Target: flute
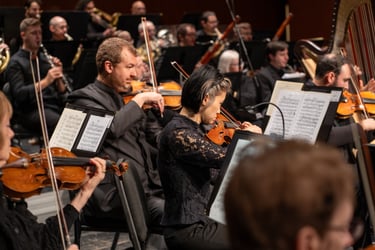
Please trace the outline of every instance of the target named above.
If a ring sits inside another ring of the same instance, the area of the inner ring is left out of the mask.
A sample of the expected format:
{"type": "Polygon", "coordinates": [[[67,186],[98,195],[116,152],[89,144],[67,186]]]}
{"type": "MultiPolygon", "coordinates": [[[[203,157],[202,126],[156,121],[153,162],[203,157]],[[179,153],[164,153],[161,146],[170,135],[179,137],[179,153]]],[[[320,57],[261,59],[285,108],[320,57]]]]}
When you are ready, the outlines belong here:
{"type": "MultiPolygon", "coordinates": [[[[46,49],[43,45],[44,44],[40,44],[40,48],[41,48],[43,52],[51,66],[51,67],[55,67],[55,65],[52,60],[52,56],[48,53],[46,49]]],[[[63,72],[62,77],[63,78],[61,78],[64,84],[66,89],[69,93],[72,92],[72,88],[69,83],[69,82],[66,78],[66,77],[63,72]]]]}

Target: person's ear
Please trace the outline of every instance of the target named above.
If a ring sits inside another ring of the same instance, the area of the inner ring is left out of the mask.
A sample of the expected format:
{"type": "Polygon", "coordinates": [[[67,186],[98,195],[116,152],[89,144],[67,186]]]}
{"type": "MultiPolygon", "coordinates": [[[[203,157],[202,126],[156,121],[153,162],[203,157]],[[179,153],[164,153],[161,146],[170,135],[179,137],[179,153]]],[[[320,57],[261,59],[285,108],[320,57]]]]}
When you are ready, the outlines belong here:
{"type": "Polygon", "coordinates": [[[296,250],[315,250],[319,248],[320,237],[317,232],[313,227],[309,226],[305,226],[298,230],[296,237],[296,250]]]}
{"type": "Polygon", "coordinates": [[[200,106],[206,106],[209,102],[209,96],[210,95],[206,94],[202,102],[202,105],[200,106]]]}
{"type": "Polygon", "coordinates": [[[325,77],[326,77],[326,82],[327,82],[331,85],[333,83],[334,83],[336,76],[334,72],[330,72],[328,73],[327,73],[325,77]]]}
{"type": "Polygon", "coordinates": [[[25,36],[25,32],[23,31],[21,32],[20,33],[21,38],[22,40],[25,36]]]}
{"type": "Polygon", "coordinates": [[[104,67],[105,71],[109,74],[113,72],[113,64],[109,61],[108,60],[104,62],[104,67]]]}

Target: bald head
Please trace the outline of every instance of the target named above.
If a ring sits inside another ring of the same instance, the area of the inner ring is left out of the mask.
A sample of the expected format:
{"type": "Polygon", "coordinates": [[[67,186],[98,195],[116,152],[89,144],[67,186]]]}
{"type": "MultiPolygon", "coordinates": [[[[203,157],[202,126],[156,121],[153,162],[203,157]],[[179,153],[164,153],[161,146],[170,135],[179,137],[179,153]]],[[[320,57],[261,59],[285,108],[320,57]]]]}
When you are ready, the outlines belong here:
{"type": "Polygon", "coordinates": [[[49,24],[49,29],[51,33],[52,37],[51,39],[57,41],[66,40],[66,35],[68,31],[68,27],[67,22],[63,17],[59,16],[55,16],[51,18],[49,24]]]}

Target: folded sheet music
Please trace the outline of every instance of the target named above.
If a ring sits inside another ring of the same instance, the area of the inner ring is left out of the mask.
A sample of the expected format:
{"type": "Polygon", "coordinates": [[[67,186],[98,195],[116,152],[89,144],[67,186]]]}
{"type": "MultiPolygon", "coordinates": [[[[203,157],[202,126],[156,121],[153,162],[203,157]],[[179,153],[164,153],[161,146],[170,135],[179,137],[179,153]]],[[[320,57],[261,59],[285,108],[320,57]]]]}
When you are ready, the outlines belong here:
{"type": "Polygon", "coordinates": [[[93,156],[97,154],[114,117],[113,113],[108,111],[73,105],[67,105],[64,110],[54,131],[50,141],[50,147],[60,147],[83,156],[93,156]]]}

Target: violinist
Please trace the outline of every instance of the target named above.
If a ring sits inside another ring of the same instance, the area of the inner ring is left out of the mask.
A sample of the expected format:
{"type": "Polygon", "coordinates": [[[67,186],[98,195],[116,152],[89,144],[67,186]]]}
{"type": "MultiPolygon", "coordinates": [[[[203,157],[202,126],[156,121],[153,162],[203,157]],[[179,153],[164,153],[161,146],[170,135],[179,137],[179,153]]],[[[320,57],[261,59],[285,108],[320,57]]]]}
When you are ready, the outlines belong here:
{"type": "MultiPolygon", "coordinates": [[[[332,54],[326,54],[320,58],[317,64],[315,76],[311,83],[309,80],[306,84],[313,84],[317,86],[331,86],[340,87],[349,91],[350,87],[350,82],[352,77],[351,72],[350,65],[348,61],[340,55],[332,54]]],[[[332,130],[328,139],[328,143],[339,147],[347,145],[353,143],[353,140],[350,126],[349,125],[349,120],[343,119],[337,119],[335,123],[341,126],[334,126],[332,130]]],[[[360,120],[357,124],[361,126],[366,132],[371,132],[375,130],[375,120],[370,118],[371,119],[364,119],[360,120]]]]}
{"type": "MultiPolygon", "coordinates": [[[[203,125],[208,124],[214,124],[217,115],[231,86],[231,82],[210,65],[205,65],[193,71],[193,72],[183,86],[181,100],[182,108],[179,114],[175,115],[172,119],[164,128],[160,137],[158,160],[158,165],[165,197],[165,207],[162,224],[165,228],[164,237],[169,249],[189,249],[193,250],[206,249],[229,249],[226,227],[208,218],[205,212],[210,192],[210,186],[213,179],[212,173],[219,170],[223,163],[227,148],[215,144],[207,138],[203,125]]],[[[248,122],[241,123],[241,128],[255,133],[262,133],[260,128],[248,122]]]]}
{"type": "MultiPolygon", "coordinates": [[[[342,119],[336,118],[332,126],[327,142],[329,144],[335,146],[340,149],[347,162],[355,166],[357,165],[357,161],[353,152],[354,142],[352,131],[352,126],[361,126],[367,135],[367,138],[369,142],[374,138],[375,122],[373,118],[362,119],[355,123],[351,123],[351,119],[342,119]]],[[[350,65],[348,61],[340,55],[334,54],[324,54],[319,60],[316,68],[315,77],[309,84],[313,84],[317,86],[330,86],[341,87],[347,90],[349,89],[349,84],[352,78],[351,74],[350,65]]],[[[357,192],[357,204],[355,212],[357,217],[361,218],[364,221],[366,221],[367,215],[367,207],[363,191],[360,184],[356,186],[357,192]]],[[[365,237],[360,248],[370,244],[368,237],[365,237]]]]}
{"type": "MultiPolygon", "coordinates": [[[[1,249],[7,250],[8,249],[18,250],[25,249],[48,249],[52,250],[63,249],[58,223],[56,216],[48,218],[45,223],[38,223],[36,217],[27,210],[27,204],[22,200],[13,200],[3,194],[3,186],[0,181],[0,195],[1,199],[0,210],[0,243],[1,249]]],[[[63,210],[66,220],[69,229],[75,220],[79,218],[79,213],[98,184],[104,177],[106,169],[105,161],[99,158],[92,158],[90,162],[96,166],[96,170],[94,173],[87,170],[87,180],[83,185],[80,190],[70,204],[66,205],[63,210]]],[[[12,115],[12,107],[2,91],[0,94],[0,165],[3,166],[8,159],[10,151],[11,138],[15,135],[10,127],[10,119],[12,115]]],[[[72,245],[67,249],[71,250],[78,249],[77,245],[72,245]]]]}
{"type": "MultiPolygon", "coordinates": [[[[155,116],[164,121],[168,116],[164,109],[163,97],[157,92],[143,92],[137,94],[125,105],[121,92],[126,91],[130,82],[137,79],[137,55],[134,46],[121,38],[112,37],[107,39],[99,46],[96,57],[98,75],[95,82],[72,92],[67,99],[69,103],[112,111],[116,113],[108,134],[104,139],[104,143],[99,154],[115,160],[122,158],[137,168],[145,193],[151,220],[153,225],[159,225],[164,205],[163,194],[156,166],[153,161],[155,149],[146,141],[145,126],[147,115],[142,108],[146,103],[154,107],[150,112],[155,112],[155,116]]],[[[98,195],[91,199],[83,212],[83,217],[89,221],[97,218],[122,220],[125,224],[121,202],[115,187],[114,178],[108,173],[106,177],[98,187],[98,195]]]]}

